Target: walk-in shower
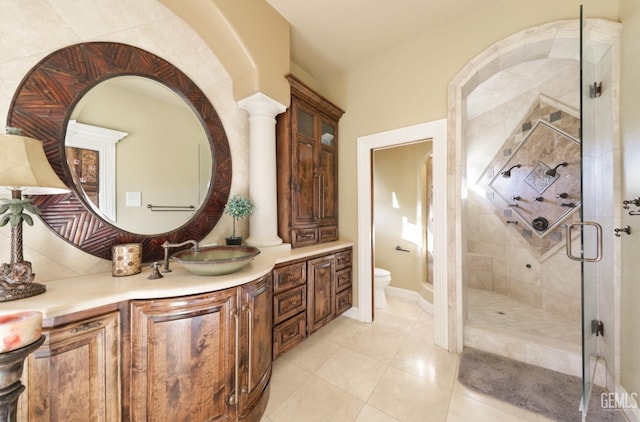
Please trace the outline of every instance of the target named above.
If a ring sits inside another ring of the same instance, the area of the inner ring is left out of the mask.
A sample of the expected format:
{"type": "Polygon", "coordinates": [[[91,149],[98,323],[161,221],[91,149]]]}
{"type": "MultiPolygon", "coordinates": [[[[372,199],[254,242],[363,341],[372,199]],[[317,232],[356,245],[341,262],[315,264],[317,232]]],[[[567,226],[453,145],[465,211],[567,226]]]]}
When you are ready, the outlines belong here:
{"type": "Polygon", "coordinates": [[[580,22],[576,20],[541,25],[496,43],[469,64],[454,81],[460,94],[455,103],[461,170],[461,230],[464,344],[584,378],[586,392],[592,381],[613,387],[619,375],[615,352],[618,322],[615,318],[617,285],[612,261],[615,250],[613,242],[614,202],[619,182],[614,176],[617,136],[617,72],[619,24],[596,19],[587,24],[591,44],[581,39],[580,22]],[[587,257],[601,246],[605,251],[597,269],[567,256],[567,251],[582,251],[587,257]],[[589,328],[593,320],[612,329],[604,338],[589,328]],[[597,97],[589,97],[589,89],[581,89],[582,84],[589,86],[594,82],[603,86],[597,97]],[[605,235],[596,240],[589,221],[596,222],[605,235]],[[599,366],[593,363],[600,358],[608,364],[599,366]],[[581,44],[586,46],[581,63],[581,44]]]}

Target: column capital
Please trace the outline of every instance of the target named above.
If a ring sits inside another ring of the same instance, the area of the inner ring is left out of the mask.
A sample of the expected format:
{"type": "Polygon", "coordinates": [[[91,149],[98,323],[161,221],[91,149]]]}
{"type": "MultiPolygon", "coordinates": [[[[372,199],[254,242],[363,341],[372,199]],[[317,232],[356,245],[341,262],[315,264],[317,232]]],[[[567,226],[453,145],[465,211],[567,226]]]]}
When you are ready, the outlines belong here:
{"type": "Polygon", "coordinates": [[[260,92],[258,92],[238,101],[239,107],[247,111],[251,116],[256,115],[263,115],[271,117],[274,117],[286,111],[286,106],[266,95],[260,92]]]}

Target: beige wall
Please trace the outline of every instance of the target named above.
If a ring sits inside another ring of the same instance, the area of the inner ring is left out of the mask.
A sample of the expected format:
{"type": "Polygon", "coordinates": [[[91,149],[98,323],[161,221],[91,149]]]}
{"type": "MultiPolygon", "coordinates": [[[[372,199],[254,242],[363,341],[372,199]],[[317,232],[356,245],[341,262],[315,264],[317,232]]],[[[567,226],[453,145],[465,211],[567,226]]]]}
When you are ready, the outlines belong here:
{"type": "Polygon", "coordinates": [[[373,190],[374,204],[374,237],[375,249],[374,266],[386,269],[391,272],[391,286],[420,292],[426,280],[426,240],[423,235],[426,223],[426,188],[423,176],[425,169],[423,165],[432,149],[430,141],[373,151],[374,186],[373,190]],[[410,252],[395,251],[395,246],[400,246],[410,252]],[[398,208],[393,206],[394,193],[398,208]],[[416,229],[406,237],[405,230],[411,231],[416,229]]]}
{"type": "MultiPolygon", "coordinates": [[[[620,0],[620,15],[623,23],[621,77],[621,120],[620,124],[623,147],[623,199],[632,199],[640,196],[640,118],[638,114],[640,107],[640,28],[640,0],[620,0]]],[[[637,308],[640,297],[640,264],[638,260],[640,253],[640,216],[630,216],[625,212],[621,226],[631,225],[633,235],[622,237],[622,252],[621,325],[620,351],[621,355],[621,382],[627,392],[640,394],[640,363],[638,359],[640,355],[640,313],[637,308]]]]}
{"type": "Polygon", "coordinates": [[[265,1],[243,0],[159,0],[190,24],[217,55],[233,79],[233,90],[235,99],[240,100],[259,91],[285,105],[289,105],[289,86],[283,76],[289,72],[290,61],[289,56],[289,24],[265,1]]]}

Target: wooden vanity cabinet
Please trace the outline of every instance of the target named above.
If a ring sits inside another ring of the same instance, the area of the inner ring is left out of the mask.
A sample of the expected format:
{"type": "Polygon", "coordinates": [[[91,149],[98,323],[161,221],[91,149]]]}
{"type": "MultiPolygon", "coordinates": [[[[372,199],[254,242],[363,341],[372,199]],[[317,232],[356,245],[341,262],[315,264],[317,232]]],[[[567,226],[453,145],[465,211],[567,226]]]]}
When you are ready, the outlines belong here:
{"type": "Polygon", "coordinates": [[[291,74],[287,76],[291,89],[291,104],[288,110],[277,117],[277,146],[278,222],[279,236],[293,247],[307,246],[319,243],[338,240],[338,122],[344,111],[339,108],[312,90],[291,74]]]}
{"type": "Polygon", "coordinates": [[[269,379],[271,372],[271,297],[272,293],[271,276],[267,276],[242,286],[195,296],[165,299],[132,301],[130,309],[131,327],[130,420],[135,421],[234,421],[239,420],[258,421],[267,404],[269,379]]]}
{"type": "Polygon", "coordinates": [[[277,358],[301,342],[307,337],[352,306],[352,251],[350,247],[332,253],[312,256],[307,259],[278,264],[273,271],[274,285],[273,304],[274,323],[273,332],[273,359],[277,358]]]}
{"type": "Polygon", "coordinates": [[[42,346],[28,357],[25,364],[22,380],[26,387],[20,399],[18,420],[22,422],[57,421],[100,421],[109,422],[121,420],[120,349],[120,313],[116,311],[96,316],[84,316],[81,320],[43,329],[46,339],[42,346]]]}

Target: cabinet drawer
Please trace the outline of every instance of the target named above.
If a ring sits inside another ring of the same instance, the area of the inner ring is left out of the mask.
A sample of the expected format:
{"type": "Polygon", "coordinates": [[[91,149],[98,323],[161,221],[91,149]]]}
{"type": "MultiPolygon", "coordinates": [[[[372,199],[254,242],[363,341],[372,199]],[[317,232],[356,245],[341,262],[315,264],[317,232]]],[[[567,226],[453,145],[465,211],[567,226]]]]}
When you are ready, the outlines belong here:
{"type": "Polygon", "coordinates": [[[338,230],[337,226],[330,226],[326,227],[320,227],[319,230],[319,240],[321,243],[338,240],[338,230]]]}
{"type": "Polygon", "coordinates": [[[306,286],[302,285],[285,292],[274,295],[274,305],[273,312],[274,324],[278,324],[306,309],[306,286]]]}
{"type": "Polygon", "coordinates": [[[351,250],[347,250],[345,251],[339,252],[335,254],[336,258],[336,270],[340,270],[347,267],[351,267],[352,265],[352,254],[351,250]]]}
{"type": "Polygon", "coordinates": [[[335,299],[335,303],[336,315],[340,314],[351,308],[352,304],[352,289],[348,288],[336,294],[335,299]]]}
{"type": "Polygon", "coordinates": [[[351,287],[352,283],[352,272],[351,268],[347,268],[336,272],[336,292],[340,292],[346,288],[351,287]]]}
{"type": "Polygon", "coordinates": [[[274,269],[273,273],[274,277],[273,276],[274,293],[279,293],[285,291],[294,287],[302,285],[306,283],[306,263],[303,262],[298,263],[274,269]]]}
{"type": "Polygon", "coordinates": [[[302,341],[306,338],[306,312],[304,312],[287,321],[274,327],[273,340],[273,359],[275,359],[302,341]]]}
{"type": "Polygon", "coordinates": [[[306,229],[293,229],[291,232],[291,243],[297,247],[309,245],[313,245],[318,243],[318,230],[315,228],[310,228],[306,229]]]}

